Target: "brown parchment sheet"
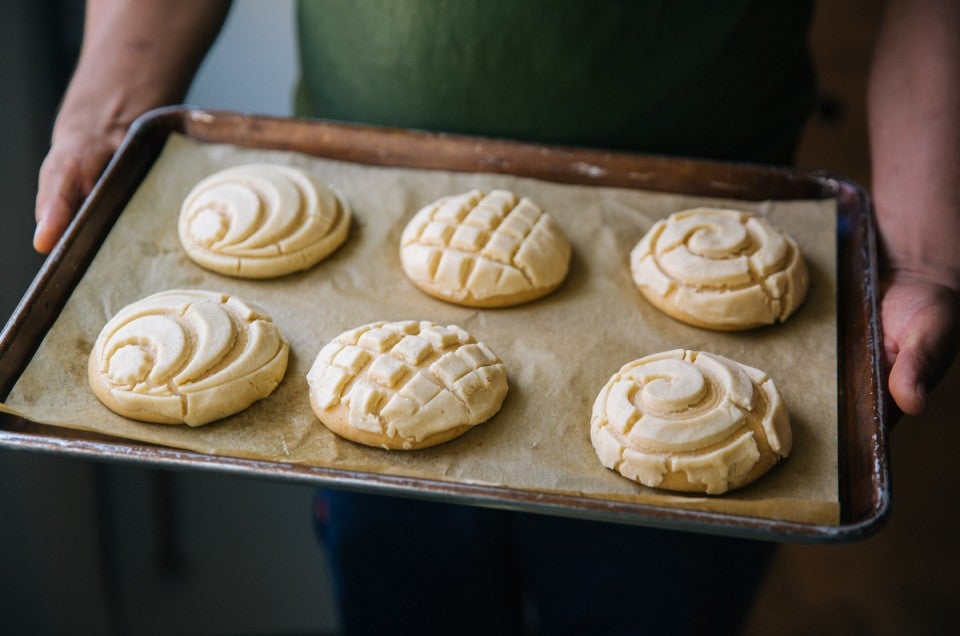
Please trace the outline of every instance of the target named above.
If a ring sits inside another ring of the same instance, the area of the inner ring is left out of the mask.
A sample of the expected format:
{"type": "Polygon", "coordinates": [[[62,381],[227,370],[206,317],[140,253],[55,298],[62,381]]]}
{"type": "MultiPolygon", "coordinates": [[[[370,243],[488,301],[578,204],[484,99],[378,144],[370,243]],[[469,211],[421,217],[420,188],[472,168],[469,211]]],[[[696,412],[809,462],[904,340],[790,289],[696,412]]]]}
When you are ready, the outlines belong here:
{"type": "Polygon", "coordinates": [[[87,430],[205,453],[470,484],[479,484],[820,524],[838,524],[836,286],[835,200],[748,202],[664,194],[620,188],[569,185],[503,175],[373,167],[296,154],[201,143],[173,134],[13,389],[4,407],[35,422],[87,430]],[[640,486],[601,466],[589,439],[590,410],[599,390],[623,364],[645,355],[676,348],[712,351],[766,371],[778,385],[791,414],[795,440],[791,457],[749,487],[715,497],[676,495],[640,486]],[[160,290],[191,287],[237,295],[266,309],[291,343],[287,375],[273,394],[239,414],[199,428],[140,423],[116,415],[101,405],[87,385],[86,364],[91,346],[105,322],[123,306],[160,290]],[[320,424],[309,407],[305,376],[321,346],[343,331],[372,321],[418,319],[459,325],[490,346],[506,364],[511,388],[499,414],[456,440],[427,450],[404,452],[367,448],[339,438],[320,424]],[[699,329],[674,321],[645,301],[631,281],[627,254],[657,218],[697,205],[733,207],[765,214],[798,241],[811,271],[811,289],[802,309],[784,324],[746,332],[726,333],[699,329]],[[573,257],[567,281],[551,296],[516,308],[479,310],[459,307],[426,296],[406,280],[399,265],[399,240],[404,225],[420,207],[440,197],[473,189],[506,188],[532,198],[557,218],[573,244],[573,257]],[[211,273],[190,262],[179,243],[176,226],[182,200],[195,184],[216,170],[257,160],[303,167],[341,191],[353,209],[353,224],[346,243],[329,258],[308,271],[273,280],[249,281],[211,273]]]}

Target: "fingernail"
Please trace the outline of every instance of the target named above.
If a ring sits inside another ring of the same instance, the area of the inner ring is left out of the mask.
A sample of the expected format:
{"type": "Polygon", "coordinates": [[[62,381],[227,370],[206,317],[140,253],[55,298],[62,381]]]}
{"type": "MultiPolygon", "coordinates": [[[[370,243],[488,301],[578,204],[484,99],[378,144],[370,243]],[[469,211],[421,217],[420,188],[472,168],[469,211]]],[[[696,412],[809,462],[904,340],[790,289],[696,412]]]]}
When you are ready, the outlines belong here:
{"type": "Polygon", "coordinates": [[[927,390],[924,382],[917,382],[916,390],[916,394],[920,401],[921,405],[925,406],[927,397],[927,390]]]}

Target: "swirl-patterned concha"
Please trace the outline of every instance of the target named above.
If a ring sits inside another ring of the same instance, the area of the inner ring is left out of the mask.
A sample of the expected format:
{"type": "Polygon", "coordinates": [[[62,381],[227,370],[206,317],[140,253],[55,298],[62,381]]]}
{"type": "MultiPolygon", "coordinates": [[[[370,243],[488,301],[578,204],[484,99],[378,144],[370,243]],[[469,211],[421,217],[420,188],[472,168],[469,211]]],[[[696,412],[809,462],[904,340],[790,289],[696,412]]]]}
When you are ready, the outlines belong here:
{"type": "Polygon", "coordinates": [[[309,268],[327,256],[343,243],[348,233],[351,215],[349,204],[329,186],[302,170],[292,167],[263,163],[243,165],[222,170],[204,179],[193,188],[182,204],[178,227],[180,240],[189,257],[199,265],[217,273],[245,278],[270,278],[309,268]]]}
{"type": "Polygon", "coordinates": [[[419,449],[445,442],[461,435],[474,426],[492,417],[500,408],[508,389],[505,366],[493,351],[456,325],[442,326],[426,321],[374,322],[342,333],[322,348],[307,376],[311,406],[323,424],[340,436],[359,443],[394,450],[419,449]]]}
{"type": "Polygon", "coordinates": [[[808,270],[796,242],[764,217],[733,210],[697,208],[675,213],[655,223],[631,252],[630,265],[634,282],[649,301],[670,316],[692,325],[719,330],[742,330],[784,321],[800,307],[808,288],[808,270]]]}
{"type": "Polygon", "coordinates": [[[238,412],[271,393],[283,378],[287,366],[289,344],[267,314],[235,296],[200,290],[171,290],[155,294],[126,306],[107,322],[99,335],[89,356],[88,369],[89,384],[101,402],[118,414],[141,421],[199,426],[238,412]]]}
{"type": "Polygon", "coordinates": [[[601,464],[645,486],[678,491],[718,494],[743,486],[757,479],[790,453],[792,436],[788,412],[772,379],[759,370],[715,354],[683,350],[674,350],[648,356],[625,365],[604,386],[594,403],[591,421],[591,439],[601,464]]]}
{"type": "Polygon", "coordinates": [[[548,294],[561,284],[568,271],[571,249],[567,238],[552,216],[526,197],[521,198],[508,190],[494,190],[488,193],[474,190],[466,193],[442,198],[422,208],[415,214],[402,233],[400,253],[403,270],[413,284],[429,295],[452,303],[474,307],[503,307],[530,301],[548,294]]]}

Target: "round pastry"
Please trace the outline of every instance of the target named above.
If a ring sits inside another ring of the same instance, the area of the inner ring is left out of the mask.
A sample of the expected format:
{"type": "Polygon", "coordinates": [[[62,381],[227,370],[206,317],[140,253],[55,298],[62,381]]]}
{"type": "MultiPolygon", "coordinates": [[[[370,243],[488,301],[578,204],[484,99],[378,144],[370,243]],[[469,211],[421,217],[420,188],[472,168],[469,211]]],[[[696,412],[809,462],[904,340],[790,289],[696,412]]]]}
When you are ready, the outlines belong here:
{"type": "Polygon", "coordinates": [[[808,270],[797,243],[765,218],[738,211],[707,208],[697,208],[672,214],[667,219],[658,221],[633,249],[630,258],[632,276],[643,295],[658,308],[678,320],[695,326],[719,330],[741,330],[784,321],[797,309],[805,297],[808,286],[808,270]]]}
{"type": "Polygon", "coordinates": [[[238,412],[271,393],[283,378],[287,365],[289,345],[269,316],[237,297],[201,290],[171,290],[152,295],[123,308],[105,325],[95,343],[88,360],[88,382],[100,401],[120,415],[141,421],[199,426],[238,412]]]}
{"type": "Polygon", "coordinates": [[[474,426],[492,417],[499,409],[508,389],[505,366],[493,351],[457,326],[441,326],[427,321],[374,322],[341,334],[322,348],[307,376],[311,406],[323,424],[342,437],[363,444],[397,450],[419,449],[439,444],[459,436],[474,426]]]}
{"type": "Polygon", "coordinates": [[[331,188],[300,169],[272,164],[249,164],[222,170],[201,181],[186,197],[181,208],[178,227],[180,240],[190,258],[202,267],[222,274],[246,278],[270,278],[309,268],[327,256],[345,241],[350,223],[350,206],[331,188]]]}
{"type": "Polygon", "coordinates": [[[721,356],[704,352],[676,350],[651,355],[627,364],[605,384],[594,403],[591,420],[591,439],[602,465],[646,486],[678,491],[718,494],[752,483],[791,451],[792,437],[788,412],[773,381],[761,371],[721,356]]]}
{"type": "Polygon", "coordinates": [[[418,211],[402,233],[400,253],[403,270],[413,284],[429,295],[452,303],[473,307],[501,307],[519,304],[544,296],[559,286],[567,274],[571,252],[568,240],[554,219],[529,199],[504,190],[493,190],[489,194],[475,190],[464,194],[441,198],[418,211]]]}

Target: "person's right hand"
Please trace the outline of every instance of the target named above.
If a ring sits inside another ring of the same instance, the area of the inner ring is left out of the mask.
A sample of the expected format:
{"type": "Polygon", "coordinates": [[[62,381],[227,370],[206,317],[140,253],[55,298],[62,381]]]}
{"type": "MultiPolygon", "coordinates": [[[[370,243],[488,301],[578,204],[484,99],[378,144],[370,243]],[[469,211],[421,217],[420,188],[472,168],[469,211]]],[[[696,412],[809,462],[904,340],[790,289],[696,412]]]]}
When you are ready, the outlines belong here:
{"type": "Polygon", "coordinates": [[[191,0],[87,0],[86,5],[83,44],[77,65],[56,120],[50,149],[40,170],[35,211],[37,225],[33,245],[38,252],[47,253],[53,249],[117,148],[128,128],[137,117],[150,109],[182,100],[206,52],[216,37],[230,8],[229,0],[198,2],[191,0]]]}
{"type": "Polygon", "coordinates": [[[46,254],[50,252],[63,234],[85,198],[90,192],[108,162],[118,146],[126,128],[104,131],[78,125],[59,126],[59,121],[50,149],[40,168],[35,210],[36,228],[33,243],[35,251],[46,254]]]}

